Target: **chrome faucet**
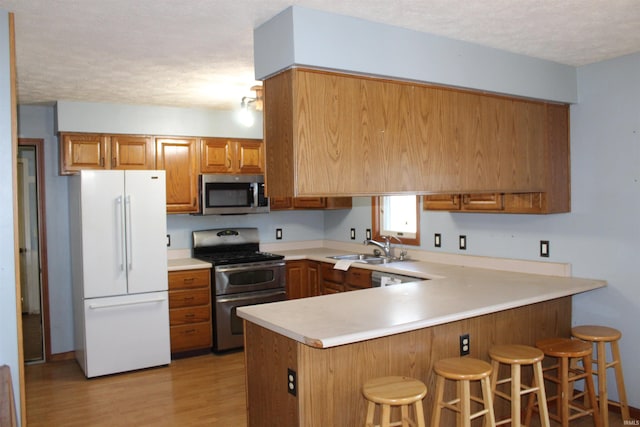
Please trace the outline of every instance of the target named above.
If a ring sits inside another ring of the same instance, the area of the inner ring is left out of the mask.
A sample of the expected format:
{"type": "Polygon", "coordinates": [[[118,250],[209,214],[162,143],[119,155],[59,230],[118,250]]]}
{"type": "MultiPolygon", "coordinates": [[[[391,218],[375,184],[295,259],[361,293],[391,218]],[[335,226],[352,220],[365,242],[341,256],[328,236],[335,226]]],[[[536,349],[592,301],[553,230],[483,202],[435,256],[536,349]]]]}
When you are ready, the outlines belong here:
{"type": "Polygon", "coordinates": [[[363,241],[364,245],[373,245],[379,247],[384,253],[385,257],[390,258],[391,256],[391,247],[390,240],[389,236],[383,236],[385,235],[379,237],[384,240],[384,243],[379,242],[372,239],[367,239],[363,241]]]}
{"type": "Polygon", "coordinates": [[[364,245],[373,245],[379,247],[384,252],[384,256],[388,258],[393,258],[391,254],[391,245],[390,241],[392,237],[399,241],[401,246],[400,257],[396,259],[402,260],[407,259],[407,252],[402,246],[403,243],[401,239],[396,236],[391,236],[381,235],[380,238],[384,240],[384,243],[379,242],[372,239],[367,239],[364,241],[364,245]]]}

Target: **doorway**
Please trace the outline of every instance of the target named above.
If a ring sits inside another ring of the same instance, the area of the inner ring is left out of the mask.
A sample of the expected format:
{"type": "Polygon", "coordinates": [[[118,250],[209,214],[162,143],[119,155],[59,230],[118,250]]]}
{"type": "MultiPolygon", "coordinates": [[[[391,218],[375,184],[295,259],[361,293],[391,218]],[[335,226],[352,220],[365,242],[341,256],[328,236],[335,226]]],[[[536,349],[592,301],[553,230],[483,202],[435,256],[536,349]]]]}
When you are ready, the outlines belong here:
{"type": "Polygon", "coordinates": [[[23,351],[25,363],[44,362],[50,354],[50,340],[46,251],[46,231],[44,211],[44,145],[43,139],[19,139],[17,164],[18,206],[19,253],[20,271],[21,303],[23,338],[23,351]]]}

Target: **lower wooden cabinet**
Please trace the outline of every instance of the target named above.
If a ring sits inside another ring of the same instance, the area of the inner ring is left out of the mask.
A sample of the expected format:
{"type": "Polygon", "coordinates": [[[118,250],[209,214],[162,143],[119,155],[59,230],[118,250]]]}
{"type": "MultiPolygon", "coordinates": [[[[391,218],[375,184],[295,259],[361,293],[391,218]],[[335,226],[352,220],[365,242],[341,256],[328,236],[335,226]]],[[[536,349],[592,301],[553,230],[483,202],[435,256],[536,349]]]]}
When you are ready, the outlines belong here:
{"type": "Polygon", "coordinates": [[[354,267],[350,268],[346,271],[334,269],[334,264],[307,260],[295,260],[286,262],[286,277],[287,295],[288,299],[295,299],[348,291],[370,288],[372,284],[371,281],[371,270],[354,267]]]}
{"type": "Polygon", "coordinates": [[[287,299],[295,299],[316,296],[320,295],[319,284],[319,263],[315,261],[305,260],[295,260],[286,262],[286,277],[287,299]]]}
{"type": "Polygon", "coordinates": [[[208,349],[212,347],[212,327],[211,302],[210,269],[199,269],[195,270],[169,271],[169,307],[171,350],[172,354],[190,351],[208,349]]]}
{"type": "Polygon", "coordinates": [[[371,288],[371,270],[354,267],[350,267],[347,271],[339,270],[335,269],[333,263],[320,263],[320,288],[321,294],[326,294],[371,288]]]}

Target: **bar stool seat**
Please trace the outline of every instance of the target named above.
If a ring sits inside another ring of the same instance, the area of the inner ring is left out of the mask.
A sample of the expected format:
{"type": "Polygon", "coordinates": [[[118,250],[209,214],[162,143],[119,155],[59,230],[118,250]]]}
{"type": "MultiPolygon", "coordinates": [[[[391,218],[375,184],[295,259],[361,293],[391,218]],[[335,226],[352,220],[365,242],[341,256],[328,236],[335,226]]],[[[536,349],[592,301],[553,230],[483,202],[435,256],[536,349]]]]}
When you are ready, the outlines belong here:
{"type": "MultiPolygon", "coordinates": [[[[511,417],[496,422],[496,425],[508,424],[512,427],[521,427],[521,397],[530,393],[530,399],[537,397],[541,427],[550,427],[544,384],[542,364],[545,355],[539,348],[523,345],[496,345],[490,348],[489,354],[492,360],[492,370],[491,383],[494,402],[497,396],[509,401],[511,409],[511,417]],[[522,366],[531,366],[533,382],[531,386],[523,385],[521,381],[522,366]],[[510,365],[510,376],[499,380],[499,370],[500,364],[510,365]],[[498,386],[510,383],[510,394],[499,390],[498,386]]],[[[529,425],[530,419],[525,419],[525,424],[529,425]]]]}
{"type": "Polygon", "coordinates": [[[402,426],[425,427],[422,399],[426,396],[427,389],[424,383],[416,379],[400,376],[388,376],[371,379],[365,383],[362,390],[364,397],[369,401],[365,427],[375,427],[374,420],[377,405],[381,406],[380,426],[384,427],[397,426],[402,426]],[[391,407],[400,407],[402,420],[391,422],[391,407]],[[413,407],[414,417],[409,417],[409,407],[413,407]]]}
{"type": "MultiPolygon", "coordinates": [[[[550,418],[560,422],[563,427],[568,427],[571,420],[586,416],[592,416],[595,427],[601,427],[601,421],[596,401],[591,367],[592,363],[592,346],[582,341],[568,338],[551,338],[537,341],[535,346],[542,350],[545,355],[557,359],[557,363],[544,368],[544,379],[557,384],[557,394],[547,400],[556,400],[557,410],[555,414],[549,414],[550,418]],[[574,394],[574,382],[584,380],[584,391],[574,394]],[[584,366],[584,370],[573,368],[574,364],[580,363],[584,366]]],[[[529,419],[533,405],[529,405],[526,418],[529,419]]]]}
{"type": "Polygon", "coordinates": [[[618,343],[622,335],[620,331],[614,328],[596,325],[583,325],[572,328],[572,335],[580,340],[595,344],[595,352],[592,362],[596,365],[597,369],[593,374],[598,376],[598,403],[604,427],[609,427],[608,405],[612,405],[620,408],[623,420],[629,420],[630,416],[619,349],[618,343]],[[619,402],[614,402],[610,400],[608,396],[607,379],[607,369],[614,368],[616,382],[619,402]],[[610,345],[612,360],[607,362],[606,343],[610,345]]]}
{"type": "Polygon", "coordinates": [[[492,368],[490,364],[481,360],[469,357],[456,357],[437,361],[433,368],[437,376],[436,385],[436,394],[434,402],[434,411],[431,421],[431,427],[439,427],[442,408],[456,412],[459,419],[458,425],[465,427],[470,427],[473,419],[485,415],[485,426],[495,427],[495,419],[491,392],[490,379],[492,368]],[[456,381],[459,395],[453,400],[445,401],[444,396],[445,380],[456,381]],[[470,381],[480,381],[482,398],[470,395],[470,381]],[[482,410],[471,413],[471,401],[482,404],[482,410]]]}

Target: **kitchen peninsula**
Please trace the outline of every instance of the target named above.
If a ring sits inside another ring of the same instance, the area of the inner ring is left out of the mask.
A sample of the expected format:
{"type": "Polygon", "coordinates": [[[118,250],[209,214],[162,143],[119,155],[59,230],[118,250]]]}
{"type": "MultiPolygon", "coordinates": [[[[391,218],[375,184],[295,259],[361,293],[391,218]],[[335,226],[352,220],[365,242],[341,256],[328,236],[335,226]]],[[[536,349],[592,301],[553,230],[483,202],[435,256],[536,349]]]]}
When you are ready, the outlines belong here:
{"type": "MultiPolygon", "coordinates": [[[[245,319],[245,346],[249,426],[281,425],[294,426],[348,426],[361,425],[367,406],[361,392],[361,386],[369,378],[388,375],[407,375],[426,382],[428,392],[424,401],[426,416],[430,418],[435,381],[431,373],[433,363],[439,359],[459,355],[459,335],[470,334],[470,356],[488,360],[488,348],[495,343],[533,344],[537,339],[553,336],[569,336],[571,324],[571,295],[606,286],[606,282],[599,280],[537,275],[424,262],[399,262],[377,267],[358,263],[358,267],[377,269],[423,277],[427,280],[404,284],[240,308],[237,315],[245,319]]],[[[331,262],[320,251],[309,259],[331,262]]]]}

